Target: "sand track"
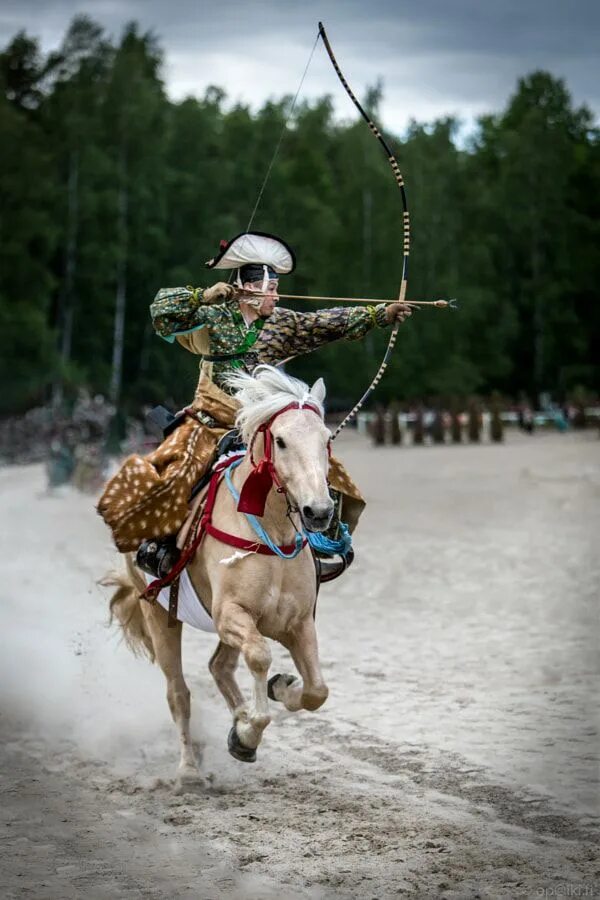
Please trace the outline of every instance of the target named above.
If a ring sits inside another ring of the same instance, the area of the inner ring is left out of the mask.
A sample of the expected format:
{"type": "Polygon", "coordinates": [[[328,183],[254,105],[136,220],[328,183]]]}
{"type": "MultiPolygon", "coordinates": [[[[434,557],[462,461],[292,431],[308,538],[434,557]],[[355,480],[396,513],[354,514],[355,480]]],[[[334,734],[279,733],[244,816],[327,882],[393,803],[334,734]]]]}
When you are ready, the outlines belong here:
{"type": "MultiPolygon", "coordinates": [[[[357,539],[358,560],[352,574],[321,592],[318,617],[321,651],[331,695],[323,711],[293,717],[276,706],[255,766],[239,765],[226,754],[227,713],[205,668],[215,638],[190,632],[185,639],[185,661],[194,704],[194,729],[202,747],[205,787],[176,797],[172,785],[177,753],[159,671],[132,657],[106,625],[106,601],[94,582],[114,559],[91,501],[73,492],[45,498],[40,467],[0,470],[3,546],[8,548],[0,594],[3,614],[2,725],[3,895],[10,898],[152,898],[321,897],[326,898],[465,897],[593,896],[600,888],[594,852],[600,818],[598,787],[598,629],[600,461],[597,442],[588,436],[514,438],[504,447],[372,449],[352,434],[341,444],[342,456],[368,496],[369,507],[357,539]],[[32,554],[22,555],[25,536],[32,554]]],[[[284,653],[275,647],[274,671],[291,670],[284,653]]]]}

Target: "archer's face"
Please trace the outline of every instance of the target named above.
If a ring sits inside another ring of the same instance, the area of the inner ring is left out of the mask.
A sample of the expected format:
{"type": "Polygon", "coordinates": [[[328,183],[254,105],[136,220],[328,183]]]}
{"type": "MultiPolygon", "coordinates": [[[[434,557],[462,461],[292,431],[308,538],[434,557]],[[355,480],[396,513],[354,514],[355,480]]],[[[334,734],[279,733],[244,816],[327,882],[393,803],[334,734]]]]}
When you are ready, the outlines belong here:
{"type": "MultiPolygon", "coordinates": [[[[267,317],[271,315],[278,301],[278,279],[270,279],[264,290],[265,295],[258,310],[261,317],[267,317]]],[[[250,294],[254,292],[261,292],[263,289],[263,281],[258,281],[254,282],[245,282],[242,288],[250,294]]]]}

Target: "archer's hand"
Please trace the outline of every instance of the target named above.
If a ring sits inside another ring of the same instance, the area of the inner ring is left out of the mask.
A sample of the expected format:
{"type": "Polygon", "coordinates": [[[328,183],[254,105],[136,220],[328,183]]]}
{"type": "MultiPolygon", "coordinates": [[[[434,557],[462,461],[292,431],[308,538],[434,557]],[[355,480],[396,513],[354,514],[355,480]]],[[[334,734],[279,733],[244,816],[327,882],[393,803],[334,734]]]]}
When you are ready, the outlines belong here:
{"type": "Polygon", "coordinates": [[[232,299],[234,297],[236,290],[233,285],[222,282],[219,282],[214,285],[206,289],[202,293],[202,303],[209,305],[222,303],[232,299]]]}
{"type": "Polygon", "coordinates": [[[389,304],[386,308],[386,317],[389,324],[391,324],[396,321],[401,323],[405,321],[405,319],[411,315],[411,309],[408,305],[397,302],[389,304]]]}

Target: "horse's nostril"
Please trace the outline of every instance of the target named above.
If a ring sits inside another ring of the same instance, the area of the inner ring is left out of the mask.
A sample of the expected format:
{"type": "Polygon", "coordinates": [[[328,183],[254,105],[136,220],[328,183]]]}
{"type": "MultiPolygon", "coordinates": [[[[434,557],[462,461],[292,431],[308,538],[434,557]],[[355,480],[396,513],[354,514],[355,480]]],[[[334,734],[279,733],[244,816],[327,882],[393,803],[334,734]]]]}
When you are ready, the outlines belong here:
{"type": "Polygon", "coordinates": [[[317,507],[313,507],[308,505],[303,506],[302,511],[305,518],[315,521],[323,521],[331,517],[333,510],[333,503],[324,504],[317,507]]]}

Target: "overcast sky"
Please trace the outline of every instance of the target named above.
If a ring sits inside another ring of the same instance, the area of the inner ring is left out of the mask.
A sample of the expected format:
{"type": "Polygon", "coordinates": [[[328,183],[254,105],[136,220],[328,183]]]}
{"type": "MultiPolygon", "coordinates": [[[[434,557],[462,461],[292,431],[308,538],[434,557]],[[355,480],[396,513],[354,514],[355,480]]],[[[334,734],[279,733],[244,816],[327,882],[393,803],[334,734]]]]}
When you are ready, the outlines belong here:
{"type": "MultiPolygon", "coordinates": [[[[57,48],[72,16],[84,12],[103,25],[110,35],[117,36],[125,22],[134,19],[157,35],[165,52],[164,78],[170,97],[178,99],[190,94],[201,94],[209,83],[224,87],[230,99],[257,105],[269,97],[295,92],[315,39],[318,19],[322,19],[342,68],[358,97],[381,76],[385,95],[381,116],[385,128],[400,132],[411,118],[423,121],[452,113],[468,123],[481,113],[499,110],[515,87],[517,78],[539,67],[565,79],[576,103],[587,103],[598,117],[600,113],[600,0],[349,0],[119,0],[0,0],[0,40],[3,45],[21,28],[40,39],[44,50],[57,48]]],[[[302,99],[332,93],[341,116],[353,113],[322,47],[318,45],[302,90],[302,99]]]]}

